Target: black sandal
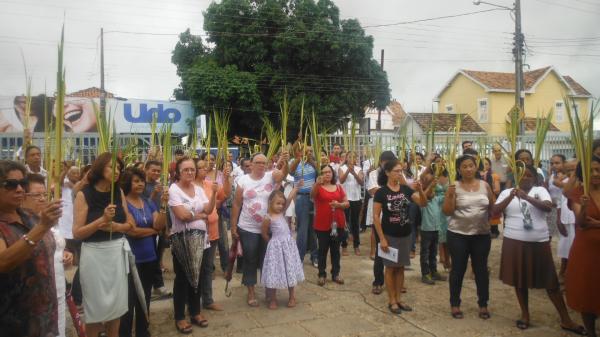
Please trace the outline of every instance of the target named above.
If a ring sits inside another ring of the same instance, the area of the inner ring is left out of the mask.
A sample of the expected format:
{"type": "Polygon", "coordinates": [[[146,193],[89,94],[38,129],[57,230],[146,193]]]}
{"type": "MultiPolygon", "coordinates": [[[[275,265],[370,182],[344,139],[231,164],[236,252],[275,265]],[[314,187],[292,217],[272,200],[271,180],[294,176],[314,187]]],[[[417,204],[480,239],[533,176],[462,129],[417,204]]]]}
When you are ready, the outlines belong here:
{"type": "Polygon", "coordinates": [[[395,304],[388,304],[388,307],[389,311],[397,315],[400,315],[402,312],[402,310],[398,304],[396,304],[397,308],[393,308],[393,305],[395,304]]]}
{"type": "Polygon", "coordinates": [[[520,329],[521,330],[525,330],[529,328],[529,322],[524,321],[519,319],[519,320],[516,321],[516,327],[520,329]]]}
{"type": "Polygon", "coordinates": [[[410,312],[414,310],[409,306],[405,304],[402,303],[398,303],[398,307],[403,311],[410,312]]]}
{"type": "Polygon", "coordinates": [[[566,331],[574,333],[581,336],[587,336],[588,334],[586,330],[583,326],[578,326],[574,328],[566,327],[565,327],[561,325],[561,329],[566,331]]]}

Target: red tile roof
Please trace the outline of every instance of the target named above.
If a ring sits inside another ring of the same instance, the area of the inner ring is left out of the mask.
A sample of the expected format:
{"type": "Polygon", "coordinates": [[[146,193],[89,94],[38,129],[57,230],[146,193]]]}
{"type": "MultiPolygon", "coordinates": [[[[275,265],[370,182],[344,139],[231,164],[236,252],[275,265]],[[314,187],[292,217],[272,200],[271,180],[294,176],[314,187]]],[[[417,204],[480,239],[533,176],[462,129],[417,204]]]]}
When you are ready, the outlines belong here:
{"type": "MultiPolygon", "coordinates": [[[[510,90],[514,90],[515,86],[515,77],[514,73],[492,72],[477,71],[467,70],[463,70],[464,73],[491,89],[510,90]]],[[[551,67],[546,67],[524,73],[525,90],[530,90],[537,82],[551,67]]]]}
{"type": "MultiPolygon", "coordinates": [[[[91,88],[84,89],[67,95],[67,96],[72,97],[76,97],[95,98],[100,98],[101,96],[102,91],[100,88],[94,87],[89,87],[91,88]]],[[[106,98],[112,98],[114,97],[113,93],[112,93],[105,91],[106,94],[106,98]]]]}
{"type": "Polygon", "coordinates": [[[591,96],[591,93],[585,89],[582,85],[575,81],[572,77],[568,76],[563,76],[564,79],[575,92],[576,95],[587,96],[591,96]]]}
{"type": "MultiPolygon", "coordinates": [[[[466,70],[462,70],[463,73],[492,90],[503,90],[514,91],[515,87],[515,77],[514,73],[493,72],[466,70]]],[[[524,90],[528,91],[532,89],[539,80],[553,68],[549,66],[546,67],[530,71],[524,73],[524,78],[525,86],[524,90]]],[[[577,82],[570,76],[563,76],[563,78],[568,85],[573,90],[573,94],[580,96],[591,96],[591,93],[585,89],[582,85],[577,82]]],[[[558,73],[554,72],[559,76],[558,73]]]]}
{"type": "MultiPolygon", "coordinates": [[[[525,117],[524,119],[523,117],[524,128],[526,132],[535,132],[536,130],[536,118],[532,117],[525,117]]],[[[555,125],[551,123],[548,131],[559,132],[560,130],[555,125]]]]}
{"type": "MultiPolygon", "coordinates": [[[[408,113],[424,132],[429,131],[432,120],[432,114],[434,119],[435,132],[448,132],[448,130],[456,125],[456,114],[442,113],[408,113]]],[[[463,119],[461,127],[461,132],[486,132],[473,118],[466,114],[461,114],[463,119]]]]}

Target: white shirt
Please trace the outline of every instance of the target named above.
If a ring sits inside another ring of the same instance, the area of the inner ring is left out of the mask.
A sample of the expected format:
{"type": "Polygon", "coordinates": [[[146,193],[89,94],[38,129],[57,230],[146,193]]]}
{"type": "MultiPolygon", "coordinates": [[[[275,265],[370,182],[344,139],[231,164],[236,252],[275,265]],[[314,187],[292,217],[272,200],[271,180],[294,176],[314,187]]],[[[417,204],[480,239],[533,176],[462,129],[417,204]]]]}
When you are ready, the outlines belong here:
{"type": "MultiPolygon", "coordinates": [[[[514,197],[504,211],[505,215],[504,230],[504,236],[516,240],[530,242],[544,242],[549,241],[549,231],[547,223],[547,213],[538,209],[525,200],[514,197]],[[533,228],[529,230],[525,230],[523,221],[524,216],[521,210],[521,204],[526,204],[526,210],[528,210],[532,220],[533,228]]],[[[548,192],[544,187],[533,186],[528,195],[531,197],[536,197],[543,201],[552,201],[548,192]]],[[[512,187],[501,192],[496,202],[497,205],[508,197],[513,189],[512,187]]]]}
{"type": "MultiPolygon", "coordinates": [[[[549,179],[548,184],[548,190],[553,202],[559,203],[561,198],[562,192],[562,188],[560,188],[554,184],[554,179],[556,175],[552,174],[549,179]]],[[[567,178],[562,181],[567,183],[568,179],[569,178],[567,178]]]]}
{"type": "MultiPolygon", "coordinates": [[[[349,201],[357,201],[361,200],[361,186],[356,179],[352,174],[348,174],[348,175],[345,181],[342,185],[349,201]]],[[[340,176],[344,174],[348,171],[348,165],[342,165],[339,170],[339,174],[340,176]]],[[[358,166],[354,166],[353,170],[357,175],[361,173],[361,168],[358,166]]]]}
{"type": "MultiPolygon", "coordinates": [[[[369,192],[368,191],[374,188],[378,188],[380,187],[377,183],[377,179],[380,169],[376,169],[369,173],[369,182],[367,186],[367,193],[369,192]]],[[[369,200],[368,204],[367,213],[366,223],[368,224],[372,224],[374,223],[373,216],[373,198],[372,196],[369,200]]]]}
{"type": "MultiPolygon", "coordinates": [[[[288,174],[286,178],[283,183],[284,183],[284,195],[287,199],[292,191],[294,186],[294,178],[292,175],[288,174]]],[[[295,217],[295,204],[293,199],[290,204],[285,213],[286,218],[287,217],[295,217]]]]}
{"type": "Polygon", "coordinates": [[[568,207],[568,198],[567,198],[563,195],[561,195],[560,204],[559,202],[558,206],[561,212],[560,216],[560,220],[562,224],[568,225],[571,224],[575,224],[575,220],[576,221],[574,212],[568,207]]]}
{"type": "Polygon", "coordinates": [[[244,175],[244,171],[243,170],[239,165],[232,170],[231,176],[233,177],[234,182],[240,177],[244,175]]]}
{"type": "Polygon", "coordinates": [[[364,177],[364,185],[365,187],[368,186],[369,176],[369,171],[372,165],[373,165],[372,161],[374,161],[371,159],[367,159],[363,161],[362,166],[363,173],[364,177]]]}
{"type": "Polygon", "coordinates": [[[274,188],[275,184],[272,176],[272,172],[266,172],[260,180],[253,180],[250,175],[245,175],[237,182],[237,188],[243,188],[243,201],[238,223],[238,227],[246,231],[257,234],[261,234],[261,225],[268,208],[268,199],[274,188]]]}
{"type": "Polygon", "coordinates": [[[42,167],[40,165],[40,170],[39,172],[35,172],[31,170],[29,166],[26,164],[25,166],[28,174],[29,173],[30,173],[42,175],[44,178],[48,178],[48,174],[46,170],[42,167]]]}
{"type": "MultiPolygon", "coordinates": [[[[184,192],[175,182],[169,188],[169,199],[168,204],[170,207],[183,206],[186,211],[195,213],[201,211],[209,201],[201,187],[194,184],[194,197],[191,197],[184,192]]],[[[205,220],[201,219],[189,222],[185,222],[176,217],[174,212],[170,212],[172,224],[171,233],[172,234],[184,231],[186,229],[198,229],[206,231],[207,229],[205,220]]],[[[205,236],[208,240],[208,235],[205,236]]]]}
{"type": "MultiPolygon", "coordinates": [[[[72,229],[73,223],[73,207],[72,188],[68,187],[67,185],[63,185],[62,192],[62,205],[63,205],[61,218],[59,219],[58,226],[61,235],[66,239],[73,239],[72,229]]],[[[65,182],[66,182],[68,178],[65,178],[65,182]]]]}

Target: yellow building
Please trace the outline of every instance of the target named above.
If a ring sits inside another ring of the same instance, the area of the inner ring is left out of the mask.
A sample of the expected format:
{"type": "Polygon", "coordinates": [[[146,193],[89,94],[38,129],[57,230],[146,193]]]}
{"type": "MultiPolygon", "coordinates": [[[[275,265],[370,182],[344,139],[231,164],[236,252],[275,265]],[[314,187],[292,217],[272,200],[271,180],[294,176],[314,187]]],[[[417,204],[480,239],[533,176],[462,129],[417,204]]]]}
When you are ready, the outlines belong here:
{"type": "MultiPolygon", "coordinates": [[[[450,80],[434,100],[438,105],[438,113],[464,113],[468,114],[487,131],[489,135],[495,136],[504,135],[506,115],[514,105],[515,99],[514,95],[515,79],[514,73],[489,72],[468,70],[459,70],[450,80]]],[[[525,91],[525,111],[526,125],[536,125],[530,122],[540,113],[545,115],[554,108],[553,124],[562,132],[569,132],[569,126],[563,99],[565,95],[573,99],[575,108],[581,113],[587,113],[591,110],[592,95],[571,77],[561,75],[552,65],[544,68],[529,71],[524,73],[525,91]]],[[[526,127],[526,131],[533,131],[530,127],[526,127]]]]}

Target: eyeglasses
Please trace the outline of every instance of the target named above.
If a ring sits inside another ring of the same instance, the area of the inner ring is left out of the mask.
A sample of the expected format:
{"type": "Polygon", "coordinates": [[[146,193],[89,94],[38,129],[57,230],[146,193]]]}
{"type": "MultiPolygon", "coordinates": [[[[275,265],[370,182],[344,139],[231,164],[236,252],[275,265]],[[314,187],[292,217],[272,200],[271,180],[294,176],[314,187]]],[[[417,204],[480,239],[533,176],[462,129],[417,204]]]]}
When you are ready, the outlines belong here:
{"type": "Polygon", "coordinates": [[[42,200],[46,200],[46,196],[45,193],[26,193],[25,196],[28,197],[42,201],[42,200]]]}
{"type": "Polygon", "coordinates": [[[20,180],[14,179],[6,179],[1,185],[4,189],[9,190],[13,190],[17,189],[18,185],[25,189],[29,184],[29,181],[25,178],[20,180]]]}

